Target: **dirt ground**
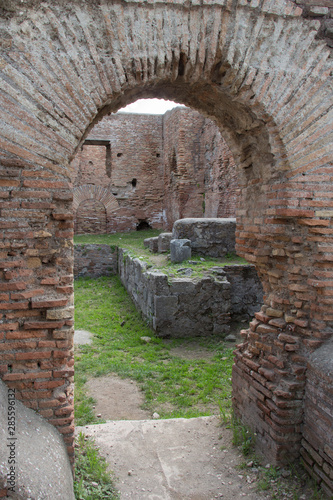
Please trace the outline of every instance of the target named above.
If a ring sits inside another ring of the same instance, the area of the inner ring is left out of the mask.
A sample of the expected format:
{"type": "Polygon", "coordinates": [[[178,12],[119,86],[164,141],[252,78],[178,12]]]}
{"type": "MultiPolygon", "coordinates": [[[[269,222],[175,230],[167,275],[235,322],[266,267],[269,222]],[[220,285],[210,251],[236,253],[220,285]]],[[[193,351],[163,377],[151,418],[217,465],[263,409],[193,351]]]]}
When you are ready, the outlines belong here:
{"type": "Polygon", "coordinates": [[[108,422],[104,424],[87,426],[76,429],[94,438],[102,454],[107,460],[117,479],[116,484],[121,494],[121,499],[144,500],[191,500],[230,499],[244,498],[250,500],[259,500],[270,497],[260,495],[256,492],[255,481],[256,477],[251,467],[242,472],[236,468],[245,459],[231,444],[231,431],[222,427],[218,416],[187,419],[173,419],[163,420],[153,419],[150,413],[140,409],[144,397],[135,382],[121,379],[115,376],[109,376],[92,379],[88,383],[89,392],[97,401],[95,412],[108,422]]]}
{"type": "MultiPolygon", "coordinates": [[[[310,490],[304,489],[298,497],[289,494],[275,497],[272,490],[259,493],[257,489],[258,477],[258,469],[245,459],[238,449],[232,446],[232,432],[223,426],[218,416],[183,419],[154,419],[151,413],[140,408],[144,399],[143,395],[135,382],[110,375],[89,380],[87,384],[90,395],[97,401],[94,412],[108,423],[103,424],[78,427],[76,432],[83,432],[88,436],[92,436],[116,477],[116,485],[120,492],[121,499],[140,500],[211,500],[216,499],[231,500],[244,499],[253,500],[298,498],[300,500],[309,500],[314,498],[310,490]]],[[[171,354],[190,359],[200,359],[210,357],[212,352],[195,344],[171,349],[171,354]]],[[[86,332],[82,338],[86,339],[86,332]]]]}

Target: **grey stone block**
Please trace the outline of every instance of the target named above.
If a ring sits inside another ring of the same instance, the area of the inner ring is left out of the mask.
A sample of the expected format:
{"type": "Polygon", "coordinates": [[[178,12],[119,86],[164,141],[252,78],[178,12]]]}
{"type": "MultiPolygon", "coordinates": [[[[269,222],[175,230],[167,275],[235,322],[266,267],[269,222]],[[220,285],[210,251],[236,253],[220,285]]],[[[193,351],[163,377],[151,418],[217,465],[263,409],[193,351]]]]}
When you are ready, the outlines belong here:
{"type": "Polygon", "coordinates": [[[161,233],[158,237],[158,252],[160,253],[164,253],[169,251],[170,249],[170,244],[172,237],[172,232],[167,232],[165,233],[161,233]]]}
{"type": "Polygon", "coordinates": [[[155,296],[155,316],[157,321],[162,320],[168,320],[172,319],[177,310],[178,302],[178,298],[175,296],[155,296]]]}
{"type": "Polygon", "coordinates": [[[173,294],[183,294],[187,295],[193,293],[195,289],[195,285],[194,285],[193,281],[185,278],[179,278],[177,279],[173,278],[170,284],[170,293],[173,294]]]}
{"type": "Polygon", "coordinates": [[[153,253],[157,253],[158,251],[158,237],[152,237],[154,238],[150,238],[149,246],[149,250],[153,253]]]}
{"type": "Polygon", "coordinates": [[[228,252],[232,253],[235,252],[235,239],[236,219],[232,218],[188,218],[175,221],[173,228],[173,238],[178,239],[186,238],[190,240],[193,253],[215,257],[224,257],[228,252]]]}
{"type": "Polygon", "coordinates": [[[187,239],[173,239],[170,243],[170,247],[171,255],[170,257],[172,262],[182,262],[191,258],[191,241],[187,239]]]}
{"type": "Polygon", "coordinates": [[[148,238],[144,240],[144,247],[149,248],[149,250],[153,253],[157,253],[158,251],[158,238],[160,237],[151,237],[153,238],[148,238]]]}

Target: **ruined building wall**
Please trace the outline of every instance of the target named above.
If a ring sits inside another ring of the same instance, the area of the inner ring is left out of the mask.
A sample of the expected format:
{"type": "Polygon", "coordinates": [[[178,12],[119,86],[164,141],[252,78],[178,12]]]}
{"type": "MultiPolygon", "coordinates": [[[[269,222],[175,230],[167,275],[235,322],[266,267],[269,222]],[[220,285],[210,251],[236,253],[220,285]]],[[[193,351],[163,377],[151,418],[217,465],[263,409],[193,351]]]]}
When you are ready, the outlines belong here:
{"type": "MultiPolygon", "coordinates": [[[[73,453],[72,369],[73,365],[72,250],[72,192],[68,174],[68,164],[89,127],[110,111],[115,111],[135,98],[152,96],[177,100],[214,118],[219,124],[237,161],[242,203],[237,212],[236,248],[241,255],[255,265],[265,290],[264,307],[244,333],[244,342],[237,347],[233,384],[234,406],[238,415],[257,432],[257,445],[271,463],[287,461],[300,456],[306,401],[306,375],[308,356],[332,336],[332,258],[332,141],[332,59],[327,45],[317,39],[317,23],[302,17],[302,10],[289,0],[258,2],[162,2],[93,2],[86,0],[64,4],[58,0],[39,2],[2,2],[1,71],[1,162],[1,194],[0,227],[2,235],[1,262],[1,375],[6,384],[17,391],[17,397],[41,413],[64,434],[69,453],[73,453]]],[[[105,188],[96,186],[99,202],[107,196],[105,188]]],[[[333,456],[333,443],[326,440],[326,456],[333,456]]],[[[333,465],[325,457],[325,469],[332,475],[333,465]]],[[[107,212],[112,212],[112,199],[104,203],[107,212]]],[[[74,193],[76,203],[84,198],[74,193]]]]}
{"type": "Polygon", "coordinates": [[[96,125],[72,163],[72,178],[74,186],[75,232],[79,234],[84,233],[107,233],[128,230],[134,230],[141,221],[145,221],[157,229],[164,226],[162,205],[163,195],[162,135],[162,116],[156,115],[136,115],[123,113],[108,116],[96,125]]]}
{"type": "Polygon", "coordinates": [[[223,138],[219,130],[211,120],[205,119],[204,125],[201,136],[201,148],[202,162],[205,166],[204,173],[204,217],[213,217],[226,218],[235,217],[238,202],[239,190],[237,179],[236,168],[235,162],[231,152],[226,142],[223,138]]]}
{"type": "Polygon", "coordinates": [[[290,0],[298,6],[302,8],[302,15],[305,19],[318,21],[317,22],[316,30],[317,28],[318,30],[316,37],[321,40],[324,40],[329,47],[333,49],[333,5],[332,0],[290,0]]]}
{"type": "Polygon", "coordinates": [[[140,115],[124,113],[108,116],[96,125],[72,163],[72,178],[74,186],[75,231],[77,234],[88,233],[105,233],[121,231],[134,230],[141,221],[145,221],[155,228],[171,228],[175,220],[186,217],[235,217],[238,191],[235,164],[231,153],[216,125],[192,109],[178,107],[163,115],[140,115]]]}
{"type": "Polygon", "coordinates": [[[177,108],[168,112],[164,116],[164,127],[163,131],[164,143],[164,161],[165,169],[164,174],[165,196],[165,202],[167,222],[167,226],[171,231],[174,220],[189,217],[202,217],[204,213],[203,203],[204,199],[204,166],[201,162],[200,147],[201,136],[205,120],[204,117],[197,113],[188,109],[177,108]]]}

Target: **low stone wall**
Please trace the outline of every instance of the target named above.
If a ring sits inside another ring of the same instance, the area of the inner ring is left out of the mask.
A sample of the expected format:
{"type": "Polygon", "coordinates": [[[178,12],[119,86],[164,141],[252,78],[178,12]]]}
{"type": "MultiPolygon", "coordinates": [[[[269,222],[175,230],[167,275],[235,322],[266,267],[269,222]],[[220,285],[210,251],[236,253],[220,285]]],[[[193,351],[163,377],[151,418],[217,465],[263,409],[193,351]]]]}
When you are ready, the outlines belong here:
{"type": "Polygon", "coordinates": [[[76,278],[82,276],[92,277],[107,276],[117,273],[117,247],[112,247],[106,244],[83,244],[74,246],[74,277],[76,278]]]}
{"type": "Polygon", "coordinates": [[[320,487],[325,491],[329,498],[331,498],[333,487],[333,396],[333,343],[330,342],[313,353],[308,363],[306,375],[307,377],[305,395],[304,421],[303,436],[301,452],[303,459],[304,466],[313,477],[320,483],[320,487]]]}
{"type": "Polygon", "coordinates": [[[107,245],[75,245],[74,256],[74,274],[76,278],[83,276],[91,277],[106,276],[118,273],[126,289],[136,306],[158,335],[175,337],[180,336],[204,335],[208,333],[219,334],[227,334],[230,329],[230,322],[249,319],[259,310],[263,300],[261,284],[254,267],[250,265],[244,265],[216,266],[211,269],[210,275],[199,279],[188,277],[182,277],[168,281],[167,275],[154,271],[149,271],[145,262],[137,258],[132,258],[124,249],[111,247],[107,245]]]}
{"type": "Polygon", "coordinates": [[[255,312],[259,311],[261,306],[263,303],[263,289],[257,273],[254,266],[249,264],[250,265],[232,265],[223,267],[231,286],[230,291],[230,298],[231,302],[230,307],[232,318],[236,320],[251,320],[254,316],[255,312]]]}
{"type": "Polygon", "coordinates": [[[215,257],[223,257],[228,253],[235,253],[235,237],[236,219],[232,218],[222,219],[224,218],[184,218],[176,221],[173,226],[173,239],[189,239],[191,243],[192,252],[199,255],[215,257]]]}
{"type": "Polygon", "coordinates": [[[188,278],[179,278],[168,281],[168,276],[160,272],[148,271],[146,263],[137,258],[133,258],[120,248],[118,254],[118,270],[121,280],[134,302],[136,306],[158,335],[165,337],[201,336],[209,333],[218,334],[228,334],[231,320],[247,318],[252,314],[253,309],[259,310],[262,298],[261,284],[252,265],[241,266],[213,267],[210,275],[200,279],[188,278]],[[238,286],[242,287],[242,291],[236,292],[238,286]],[[257,297],[257,304],[254,303],[254,297],[257,297]],[[255,292],[255,281],[258,285],[255,292]]]}

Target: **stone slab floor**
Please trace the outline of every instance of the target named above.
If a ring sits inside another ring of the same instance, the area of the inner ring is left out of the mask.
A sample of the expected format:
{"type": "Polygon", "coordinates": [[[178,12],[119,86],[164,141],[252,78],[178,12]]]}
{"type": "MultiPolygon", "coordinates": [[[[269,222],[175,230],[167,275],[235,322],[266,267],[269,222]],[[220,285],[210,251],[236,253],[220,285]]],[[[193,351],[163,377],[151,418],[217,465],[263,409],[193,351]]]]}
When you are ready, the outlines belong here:
{"type": "Polygon", "coordinates": [[[221,427],[219,416],[186,419],[148,420],[129,420],[113,421],[103,424],[78,427],[77,431],[93,437],[102,455],[106,458],[117,478],[116,484],[121,494],[121,499],[142,500],[186,500],[235,499],[260,500],[266,497],[256,493],[254,480],[247,471],[237,469],[236,465],[245,460],[235,449],[230,446],[231,432],[221,427]]]}

